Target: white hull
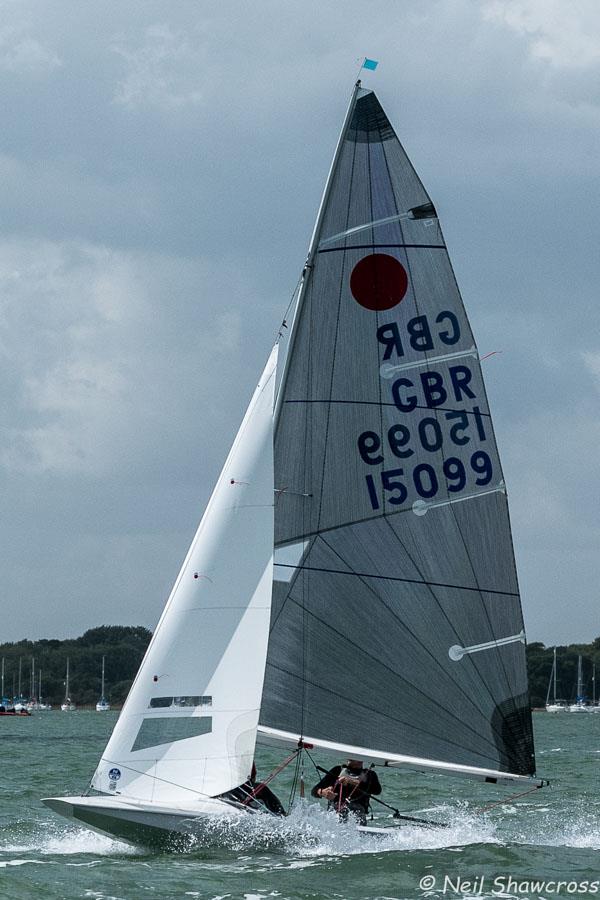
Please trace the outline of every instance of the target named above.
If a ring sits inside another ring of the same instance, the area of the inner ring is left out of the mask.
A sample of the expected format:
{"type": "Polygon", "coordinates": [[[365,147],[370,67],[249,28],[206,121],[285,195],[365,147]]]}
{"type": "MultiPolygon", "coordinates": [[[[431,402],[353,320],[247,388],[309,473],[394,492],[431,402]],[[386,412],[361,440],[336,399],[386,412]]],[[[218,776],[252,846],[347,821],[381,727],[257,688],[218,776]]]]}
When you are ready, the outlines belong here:
{"type": "Polygon", "coordinates": [[[76,710],[76,706],[73,704],[63,703],[61,706],[61,711],[66,712],[71,712],[76,710]]]}
{"type": "Polygon", "coordinates": [[[56,813],[75,820],[96,831],[139,845],[172,848],[183,841],[206,839],[220,823],[227,825],[255,813],[215,798],[201,798],[189,806],[169,805],[125,799],[117,796],[71,796],[59,798],[45,798],[42,802],[56,813]]]}
{"type": "Polygon", "coordinates": [[[106,711],[110,711],[110,704],[106,701],[99,701],[96,705],[96,711],[101,712],[106,711]]]}
{"type": "Polygon", "coordinates": [[[567,711],[567,707],[563,705],[555,704],[549,704],[545,706],[548,713],[555,713],[567,711]]]}

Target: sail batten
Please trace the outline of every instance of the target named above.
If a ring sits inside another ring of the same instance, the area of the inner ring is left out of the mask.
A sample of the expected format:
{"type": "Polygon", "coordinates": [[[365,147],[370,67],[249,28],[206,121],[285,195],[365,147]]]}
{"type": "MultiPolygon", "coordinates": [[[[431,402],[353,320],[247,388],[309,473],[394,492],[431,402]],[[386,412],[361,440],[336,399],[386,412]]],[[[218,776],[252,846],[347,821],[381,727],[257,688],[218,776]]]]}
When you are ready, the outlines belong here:
{"type": "MultiPolygon", "coordinates": [[[[421,579],[400,578],[389,575],[329,568],[281,563],[274,563],[278,567],[291,569],[296,572],[305,571],[313,571],[336,575],[350,575],[360,578],[402,582],[406,584],[424,585],[432,587],[436,587],[449,588],[462,591],[474,591],[478,593],[486,593],[512,597],[520,597],[517,592],[498,591],[498,590],[484,587],[452,584],[428,581],[421,579]]],[[[323,532],[319,532],[319,536],[323,537],[323,532]]]]}
{"type": "Polygon", "coordinates": [[[505,638],[522,634],[523,625],[504,483],[476,345],[459,292],[435,209],[374,93],[360,90],[354,93],[317,218],[278,399],[275,438],[275,486],[282,489],[275,506],[275,547],[301,546],[300,558],[277,564],[260,726],[292,734],[311,734],[340,746],[366,747],[370,733],[380,735],[381,752],[531,776],[535,765],[523,643],[505,638]],[[485,647],[485,651],[465,652],[455,661],[456,648],[485,647]]]}
{"type": "MultiPolygon", "coordinates": [[[[373,242],[369,243],[348,245],[337,248],[332,248],[320,249],[318,253],[325,253],[344,252],[349,250],[376,249],[386,248],[409,249],[426,249],[447,250],[446,246],[442,244],[412,243],[376,243],[373,242]]],[[[390,217],[389,221],[401,221],[402,217],[398,216],[390,217]]]]}

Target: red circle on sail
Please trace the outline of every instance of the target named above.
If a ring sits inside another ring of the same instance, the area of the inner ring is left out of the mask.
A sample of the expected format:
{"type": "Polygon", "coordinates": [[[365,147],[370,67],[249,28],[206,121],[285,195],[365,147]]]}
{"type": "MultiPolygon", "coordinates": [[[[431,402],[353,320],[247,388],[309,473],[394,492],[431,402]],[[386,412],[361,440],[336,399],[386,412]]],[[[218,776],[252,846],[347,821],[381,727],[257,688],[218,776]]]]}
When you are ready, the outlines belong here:
{"type": "Polygon", "coordinates": [[[389,309],[398,304],[404,297],[408,288],[408,277],[405,269],[399,261],[390,255],[375,253],[364,257],[355,265],[350,278],[350,288],[353,296],[360,305],[372,311],[381,311],[389,309]]]}

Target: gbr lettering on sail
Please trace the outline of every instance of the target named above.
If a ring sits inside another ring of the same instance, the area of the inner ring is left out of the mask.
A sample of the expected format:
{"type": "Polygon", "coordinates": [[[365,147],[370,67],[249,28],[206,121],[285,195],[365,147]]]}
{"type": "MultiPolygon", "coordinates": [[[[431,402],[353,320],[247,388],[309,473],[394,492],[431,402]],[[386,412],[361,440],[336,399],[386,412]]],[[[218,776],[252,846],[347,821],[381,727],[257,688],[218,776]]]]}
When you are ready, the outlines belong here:
{"type": "Polygon", "coordinates": [[[362,431],[357,437],[357,451],[365,467],[364,482],[371,508],[379,512],[387,503],[392,507],[412,506],[414,513],[423,514],[428,506],[494,488],[495,452],[475,347],[459,350],[462,338],[459,318],[451,309],[442,309],[436,313],[416,315],[404,321],[399,318],[375,328],[375,338],[379,347],[381,381],[389,386],[389,397],[382,391],[382,401],[385,409],[380,428],[362,431]]]}

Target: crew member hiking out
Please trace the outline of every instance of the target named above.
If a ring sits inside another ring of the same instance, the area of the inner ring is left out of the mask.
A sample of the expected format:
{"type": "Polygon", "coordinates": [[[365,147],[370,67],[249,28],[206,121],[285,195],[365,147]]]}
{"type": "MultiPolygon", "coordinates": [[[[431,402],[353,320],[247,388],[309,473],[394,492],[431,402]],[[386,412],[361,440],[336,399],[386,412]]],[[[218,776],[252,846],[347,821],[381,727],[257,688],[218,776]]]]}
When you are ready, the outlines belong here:
{"type": "Polygon", "coordinates": [[[285,809],[279,799],[266,784],[257,780],[256,764],[253,761],[250,779],[246,784],[254,794],[257,800],[263,804],[269,812],[275,815],[282,816],[286,815],[285,809]]]}
{"type": "Polygon", "coordinates": [[[311,791],[312,797],[328,799],[328,809],[336,811],[342,821],[346,821],[350,813],[358,820],[358,824],[366,825],[370,796],[380,794],[382,789],[377,775],[373,769],[364,769],[362,760],[348,759],[345,766],[338,765],[330,769],[311,791]]]}
{"type": "Polygon", "coordinates": [[[255,763],[253,762],[250,776],[248,780],[239,786],[227,792],[221,796],[229,800],[233,800],[246,806],[250,806],[253,809],[259,809],[263,806],[271,814],[279,816],[286,816],[285,810],[279,799],[264,782],[257,781],[257,772],[255,763]]]}

